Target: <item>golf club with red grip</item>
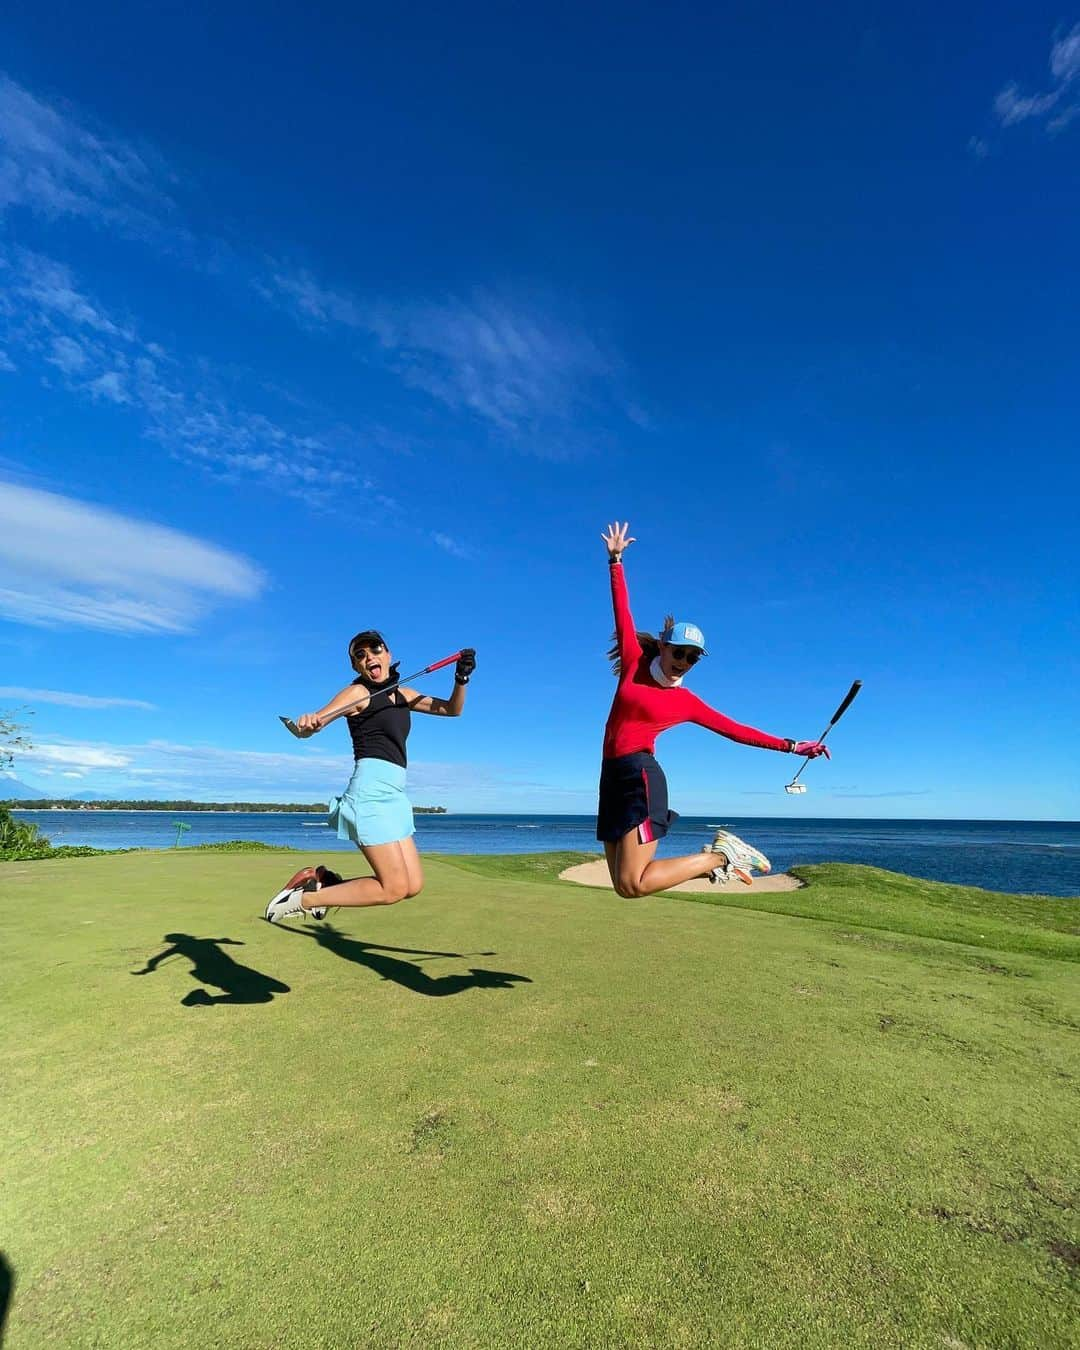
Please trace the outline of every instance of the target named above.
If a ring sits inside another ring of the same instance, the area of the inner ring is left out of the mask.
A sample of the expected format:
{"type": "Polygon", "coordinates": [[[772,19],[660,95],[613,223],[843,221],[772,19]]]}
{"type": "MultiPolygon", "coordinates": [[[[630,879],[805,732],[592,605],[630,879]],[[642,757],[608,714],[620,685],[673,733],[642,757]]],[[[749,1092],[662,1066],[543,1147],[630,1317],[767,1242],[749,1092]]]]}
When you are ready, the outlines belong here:
{"type": "MultiPolygon", "coordinates": [[[[836,724],[855,698],[862,686],[862,680],[855,680],[819,739],[819,743],[824,741],[828,733],[836,724]]],[[[808,756],[790,783],[785,786],[785,792],[795,795],[805,793],[806,789],[804,785],[798,783],[798,779],[810,760],[808,756]]]]}
{"type": "MultiPolygon", "coordinates": [[[[390,685],[376,689],[372,693],[388,693],[407,683],[426,675],[455,662],[461,657],[463,651],[458,651],[414,673],[399,679],[390,685]]],[[[321,722],[320,730],[339,717],[345,716],[358,707],[365,706],[370,701],[370,697],[336,710],[321,722]]],[[[303,739],[307,738],[292,719],[280,715],[280,720],[289,732],[296,737],[303,739]]]]}

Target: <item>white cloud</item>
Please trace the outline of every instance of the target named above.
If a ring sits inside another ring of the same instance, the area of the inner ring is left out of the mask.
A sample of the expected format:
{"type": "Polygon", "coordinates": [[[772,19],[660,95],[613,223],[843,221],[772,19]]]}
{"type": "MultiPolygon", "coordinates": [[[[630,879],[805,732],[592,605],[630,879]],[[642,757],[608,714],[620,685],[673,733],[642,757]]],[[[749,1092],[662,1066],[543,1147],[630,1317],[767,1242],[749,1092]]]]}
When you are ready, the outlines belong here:
{"type": "Polygon", "coordinates": [[[431,537],[438,547],[455,557],[466,558],[470,556],[470,552],[465,546],[452,537],[440,532],[434,532],[431,537]]]}
{"type": "Polygon", "coordinates": [[[189,372],[157,343],[143,341],[131,321],[111,314],[79,286],[70,269],[55,260],[22,249],[0,250],[0,272],[7,283],[0,309],[12,323],[8,339],[20,344],[25,355],[59,370],[67,389],[76,396],[126,407],[143,419],[145,435],[167,453],[225,480],[258,480],[275,490],[317,506],[333,505],[339,486],[356,480],[345,467],[364,446],[361,435],[339,425],[328,437],[282,424],[263,413],[236,406],[224,395],[215,395],[213,373],[203,368],[189,372]]]}
{"type": "Polygon", "coordinates": [[[110,768],[124,768],[132,762],[130,756],[111,749],[89,745],[73,743],[39,744],[18,753],[18,761],[20,765],[27,762],[35,766],[39,763],[69,766],[91,769],[110,768]]]}
{"type": "MultiPolygon", "coordinates": [[[[343,788],[352,765],[346,742],[340,739],[327,745],[340,753],[327,753],[313,741],[301,748],[281,730],[281,752],[183,744],[162,740],[123,744],[56,739],[16,757],[15,774],[33,780],[52,772],[80,771],[90,778],[94,791],[122,798],[154,796],[220,801],[325,801],[343,788]]],[[[480,804],[472,809],[505,809],[506,801],[534,788],[557,796],[565,790],[527,782],[495,765],[417,760],[409,766],[409,797],[419,805],[449,805],[464,795],[480,804]]],[[[568,797],[585,799],[589,794],[566,790],[568,797]]]]}
{"type": "Polygon", "coordinates": [[[124,633],[189,632],[207,609],[226,600],[248,600],[258,595],[265,583],[261,571],[245,558],[171,528],[129,518],[99,506],[7,482],[0,495],[0,615],[35,626],[71,625],[124,633]]]}
{"type": "Polygon", "coordinates": [[[146,152],[92,127],[86,117],[59,103],[51,104],[37,97],[5,75],[0,75],[0,210],[19,205],[51,217],[78,215],[131,226],[146,221],[148,207],[159,213],[171,205],[157,183],[163,173],[146,152]]]}
{"type": "Polygon", "coordinates": [[[999,120],[1003,126],[1013,125],[1032,117],[1042,116],[1056,105],[1062,93],[1060,89],[1044,95],[1022,96],[1016,84],[1012,82],[1003,88],[995,98],[994,108],[999,120]]]}
{"type": "Polygon", "coordinates": [[[382,345],[396,354],[399,372],[405,380],[453,408],[470,411],[506,432],[520,431],[548,421],[568,419],[579,402],[588,400],[593,382],[611,374],[611,364],[588,335],[534,313],[521,311],[496,297],[480,295],[470,301],[408,309],[384,309],[373,317],[372,328],[382,345]]]}
{"type": "Polygon", "coordinates": [[[283,305],[305,326],[343,325],[372,337],[400,379],[454,410],[475,415],[507,435],[518,437],[569,420],[584,408],[611,396],[608,386],[616,374],[617,362],[579,326],[557,319],[538,306],[512,302],[503,296],[483,292],[438,303],[364,303],[342,292],[322,286],[306,271],[292,271],[279,265],[268,282],[257,285],[260,294],[283,305]]]}
{"type": "Polygon", "coordinates": [[[1051,72],[1055,79],[1066,82],[1080,76],[1080,24],[1077,24],[1062,38],[1055,41],[1051,49],[1050,62],[1051,72]]]}
{"type": "Polygon", "coordinates": [[[17,368],[15,364],[7,354],[7,353],[0,348],[0,372],[14,372],[17,368]]]}
{"type": "Polygon", "coordinates": [[[333,322],[360,328],[368,326],[360,305],[346,294],[323,287],[304,268],[296,271],[283,270],[273,273],[270,285],[258,281],[255,288],[264,299],[275,300],[281,295],[299,317],[321,324],[333,322]]]}
{"type": "Polygon", "coordinates": [[[1048,63],[1055,85],[1048,91],[1024,95],[1015,81],[1010,81],[999,91],[994,101],[994,111],[998,121],[1005,128],[1028,120],[1046,118],[1052,111],[1056,114],[1046,122],[1046,131],[1051,134],[1064,130],[1080,113],[1080,23],[1064,35],[1054,40],[1051,46],[1048,63]]]}
{"type": "Polygon", "coordinates": [[[45,358],[48,363],[55,366],[66,374],[74,374],[80,371],[86,366],[88,359],[86,352],[78,342],[66,336],[57,336],[52,341],[51,355],[45,358]]]}
{"type": "Polygon", "coordinates": [[[85,709],[115,708],[120,707],[151,711],[156,711],[156,705],[142,700],[111,696],[96,696],[64,691],[58,691],[12,686],[0,686],[0,698],[12,698],[32,703],[46,703],[85,709]]]}
{"type": "Polygon", "coordinates": [[[135,333],[130,324],[116,322],[77,289],[71,270],[66,265],[37,253],[19,249],[12,254],[13,270],[12,293],[42,313],[68,321],[76,328],[88,328],[105,336],[120,338],[129,343],[135,341],[135,333]]]}
{"type": "Polygon", "coordinates": [[[126,404],[132,401],[125,388],[123,374],[113,369],[102,374],[87,384],[87,391],[95,398],[102,398],[117,404],[126,404]]]}

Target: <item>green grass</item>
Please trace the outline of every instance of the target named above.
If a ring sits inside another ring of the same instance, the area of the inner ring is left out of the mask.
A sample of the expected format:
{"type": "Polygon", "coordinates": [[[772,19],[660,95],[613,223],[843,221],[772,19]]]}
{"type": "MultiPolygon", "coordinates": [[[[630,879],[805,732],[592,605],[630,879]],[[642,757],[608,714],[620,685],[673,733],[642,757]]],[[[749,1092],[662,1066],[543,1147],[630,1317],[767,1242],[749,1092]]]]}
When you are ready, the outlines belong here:
{"type": "Polygon", "coordinates": [[[932,885],[863,868],[809,867],[804,892],[726,896],[720,905],[661,897],[636,902],[554,880],[550,869],[580,860],[429,859],[425,892],[392,909],[335,913],[320,939],[315,924],[271,927],[257,917],[267,897],[305,857],[187,850],[0,864],[4,1039],[0,1057],[0,1242],[16,1274],[8,1350],[36,1347],[699,1347],[1075,1347],[1080,1285],[1077,904],[932,885]],[[184,953],[134,976],[179,933],[184,953]]]}
{"type": "MultiPolygon", "coordinates": [[[[793,868],[793,874],[810,885],[801,890],[772,893],[736,885],[707,892],[678,894],[679,900],[770,912],[964,943],[977,947],[1080,961],[1080,899],[1013,895],[929,881],[862,865],[826,864],[793,868]]],[[[597,860],[594,853],[559,853],[526,855],[441,856],[443,863],[490,878],[555,880],[563,870],[577,863],[597,860]]]]}

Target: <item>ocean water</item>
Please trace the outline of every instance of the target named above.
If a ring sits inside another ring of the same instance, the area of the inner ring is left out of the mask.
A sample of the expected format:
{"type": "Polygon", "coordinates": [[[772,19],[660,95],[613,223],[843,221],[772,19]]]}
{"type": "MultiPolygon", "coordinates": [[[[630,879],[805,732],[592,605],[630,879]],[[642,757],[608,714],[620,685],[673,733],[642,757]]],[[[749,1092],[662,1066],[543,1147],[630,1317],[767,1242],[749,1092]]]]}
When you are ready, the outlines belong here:
{"type": "MultiPolygon", "coordinates": [[[[778,871],[797,864],[830,861],[864,863],[933,880],[973,885],[1004,892],[1080,896],[1080,822],[799,819],[759,817],[681,817],[660,847],[660,857],[695,851],[709,838],[709,826],[726,825],[764,850],[778,871]]],[[[190,828],[182,833],[182,846],[238,839],[262,841],[320,853],[353,852],[353,846],[336,840],[318,814],[261,812],[121,812],[123,811],[14,811],[16,818],[33,821],[55,844],[88,845],[104,849],[172,847],[180,820],[190,828]]],[[[441,814],[416,816],[417,842],[422,852],[461,853],[520,853],[569,850],[600,853],[591,816],[441,814]]]]}

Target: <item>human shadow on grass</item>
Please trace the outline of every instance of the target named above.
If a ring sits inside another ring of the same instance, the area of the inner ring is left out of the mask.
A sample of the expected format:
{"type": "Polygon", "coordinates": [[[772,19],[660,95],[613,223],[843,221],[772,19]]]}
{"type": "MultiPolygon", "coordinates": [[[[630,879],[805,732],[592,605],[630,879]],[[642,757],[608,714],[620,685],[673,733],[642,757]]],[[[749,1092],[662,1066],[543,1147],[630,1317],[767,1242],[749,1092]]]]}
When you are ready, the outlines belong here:
{"type": "Polygon", "coordinates": [[[14,1271],[5,1254],[0,1251],[0,1346],[3,1345],[8,1312],[13,1294],[15,1282],[14,1271]]]}
{"type": "MultiPolygon", "coordinates": [[[[527,976],[471,967],[468,973],[431,977],[416,963],[398,959],[388,953],[424,957],[467,959],[467,954],[393,947],[370,943],[351,938],[328,922],[322,922],[316,927],[302,928],[280,925],[280,931],[312,939],[321,947],[344,959],[367,967],[383,977],[419,994],[432,997],[443,997],[463,992],[471,988],[510,989],[517,982],[532,983],[527,976]]],[[[495,955],[492,951],[477,955],[495,955]]]]}
{"type": "Polygon", "coordinates": [[[291,986],[239,963],[220,948],[225,945],[245,945],[242,941],[225,938],[199,938],[183,933],[166,933],[163,940],[172,945],[149,959],[142,970],[132,971],[133,976],[151,974],[163,962],[175,956],[186,957],[192,964],[191,976],[202,983],[222,990],[223,994],[211,996],[205,988],[192,989],[180,1002],[186,1007],[270,1003],[275,995],[289,992],[291,986]]]}

